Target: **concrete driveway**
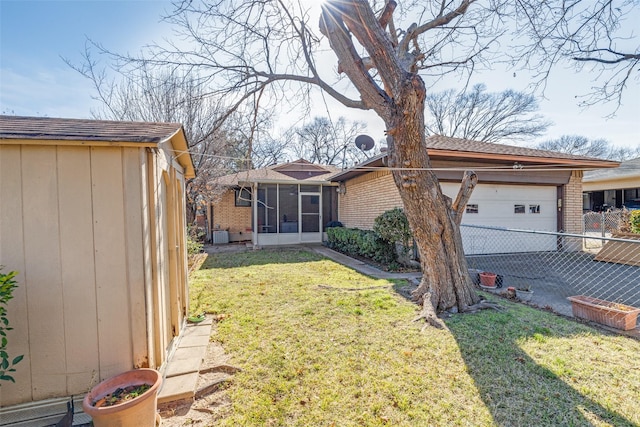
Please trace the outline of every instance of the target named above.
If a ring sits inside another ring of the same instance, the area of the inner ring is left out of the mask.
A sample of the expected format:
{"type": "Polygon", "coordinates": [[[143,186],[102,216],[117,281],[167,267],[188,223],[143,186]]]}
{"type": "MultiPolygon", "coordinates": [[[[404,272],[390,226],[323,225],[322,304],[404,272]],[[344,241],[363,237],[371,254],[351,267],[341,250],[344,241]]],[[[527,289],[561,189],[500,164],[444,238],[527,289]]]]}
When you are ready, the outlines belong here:
{"type": "Polygon", "coordinates": [[[592,254],[577,252],[537,253],[511,254],[484,256],[472,256],[467,258],[469,267],[483,271],[490,271],[503,276],[503,287],[530,284],[534,292],[532,303],[543,307],[550,306],[556,312],[571,316],[571,307],[566,297],[577,295],[584,295],[634,306],[640,307],[640,267],[595,261],[592,254]]]}

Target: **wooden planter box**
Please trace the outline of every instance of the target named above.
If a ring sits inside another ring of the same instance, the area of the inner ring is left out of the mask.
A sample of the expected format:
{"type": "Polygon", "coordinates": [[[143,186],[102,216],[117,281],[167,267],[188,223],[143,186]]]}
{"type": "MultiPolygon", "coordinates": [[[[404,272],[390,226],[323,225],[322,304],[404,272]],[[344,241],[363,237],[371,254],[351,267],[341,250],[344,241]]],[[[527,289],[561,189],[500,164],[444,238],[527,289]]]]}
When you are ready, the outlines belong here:
{"type": "Polygon", "coordinates": [[[640,309],[635,307],[590,297],[586,296],[572,296],[567,299],[571,301],[573,314],[576,317],[588,320],[618,329],[625,330],[630,330],[636,327],[637,318],[640,313],[640,309]]]}

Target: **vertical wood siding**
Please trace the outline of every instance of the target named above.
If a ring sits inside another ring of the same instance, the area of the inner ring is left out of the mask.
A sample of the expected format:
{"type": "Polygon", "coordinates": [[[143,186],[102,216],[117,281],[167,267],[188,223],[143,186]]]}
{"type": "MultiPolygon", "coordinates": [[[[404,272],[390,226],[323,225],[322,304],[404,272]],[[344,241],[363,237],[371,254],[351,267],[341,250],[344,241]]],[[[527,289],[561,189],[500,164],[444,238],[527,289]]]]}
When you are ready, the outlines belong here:
{"type": "Polygon", "coordinates": [[[36,400],[54,397],[62,385],[66,386],[66,353],[61,262],[61,252],[60,241],[57,168],[57,149],[53,147],[40,147],[24,146],[22,152],[21,166],[22,174],[23,212],[25,271],[24,284],[27,290],[27,312],[29,324],[29,338],[31,354],[30,362],[32,371],[31,380],[32,397],[36,400]]]}
{"type": "Polygon", "coordinates": [[[124,195],[122,149],[115,148],[91,148],[93,203],[93,207],[96,290],[98,305],[98,335],[100,354],[101,377],[107,377],[131,368],[131,345],[128,290],[126,268],[127,262],[125,249],[124,195]],[[112,349],[118,349],[117,353],[112,349]]]}
{"type": "Polygon", "coordinates": [[[74,394],[81,394],[98,381],[148,361],[146,325],[144,240],[141,154],[138,148],[10,146],[0,148],[0,263],[8,270],[17,270],[19,285],[9,306],[9,318],[14,328],[9,335],[9,355],[25,354],[25,358],[17,367],[16,384],[3,382],[0,392],[0,406],[74,394]]]}
{"type": "Polygon", "coordinates": [[[67,389],[72,390],[83,390],[97,379],[100,369],[98,361],[99,355],[97,329],[97,306],[92,211],[91,154],[89,149],[78,149],[70,147],[59,147],[58,152],[58,176],[60,224],[60,247],[64,248],[61,259],[61,266],[64,300],[63,309],[64,317],[65,349],[67,369],[67,389]]]}
{"type": "Polygon", "coordinates": [[[135,368],[149,367],[147,340],[146,310],[145,295],[147,284],[145,280],[145,259],[144,248],[145,240],[143,230],[143,222],[146,212],[143,203],[143,174],[144,164],[141,164],[141,150],[133,148],[124,148],[123,153],[124,177],[125,235],[127,252],[126,261],[127,280],[129,284],[130,311],[132,348],[133,363],[135,368]]]}
{"type": "Polygon", "coordinates": [[[28,340],[21,339],[29,334],[29,322],[27,306],[27,290],[25,284],[25,269],[22,207],[23,203],[22,191],[18,191],[21,187],[21,148],[16,146],[0,147],[0,264],[5,266],[4,272],[15,270],[20,272],[16,279],[20,285],[13,292],[13,298],[9,303],[7,315],[14,330],[8,331],[9,352],[10,356],[24,355],[24,360],[20,363],[19,368],[13,375],[15,383],[5,381],[0,388],[0,406],[31,400],[32,396],[31,387],[31,364],[27,362],[31,356],[28,340]]]}

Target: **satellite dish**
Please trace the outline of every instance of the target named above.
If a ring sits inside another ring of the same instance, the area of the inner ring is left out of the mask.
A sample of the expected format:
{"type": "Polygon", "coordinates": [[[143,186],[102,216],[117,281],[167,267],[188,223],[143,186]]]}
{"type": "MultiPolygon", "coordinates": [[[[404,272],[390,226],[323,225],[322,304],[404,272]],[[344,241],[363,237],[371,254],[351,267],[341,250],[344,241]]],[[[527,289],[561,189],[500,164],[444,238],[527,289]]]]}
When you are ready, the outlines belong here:
{"type": "Polygon", "coordinates": [[[367,151],[371,150],[374,146],[375,144],[374,139],[367,135],[360,135],[355,138],[355,145],[360,149],[363,151],[367,151]]]}

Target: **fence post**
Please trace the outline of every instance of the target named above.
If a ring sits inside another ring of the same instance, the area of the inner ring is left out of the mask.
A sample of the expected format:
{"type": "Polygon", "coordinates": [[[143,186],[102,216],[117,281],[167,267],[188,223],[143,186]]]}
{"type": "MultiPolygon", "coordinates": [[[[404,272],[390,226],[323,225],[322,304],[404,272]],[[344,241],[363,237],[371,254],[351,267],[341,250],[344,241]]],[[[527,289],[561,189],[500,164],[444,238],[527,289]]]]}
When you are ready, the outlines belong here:
{"type": "Polygon", "coordinates": [[[601,236],[603,237],[607,237],[605,236],[605,232],[606,226],[605,228],[605,223],[606,217],[605,219],[605,214],[604,209],[601,213],[601,223],[600,221],[601,229],[601,236]]]}

